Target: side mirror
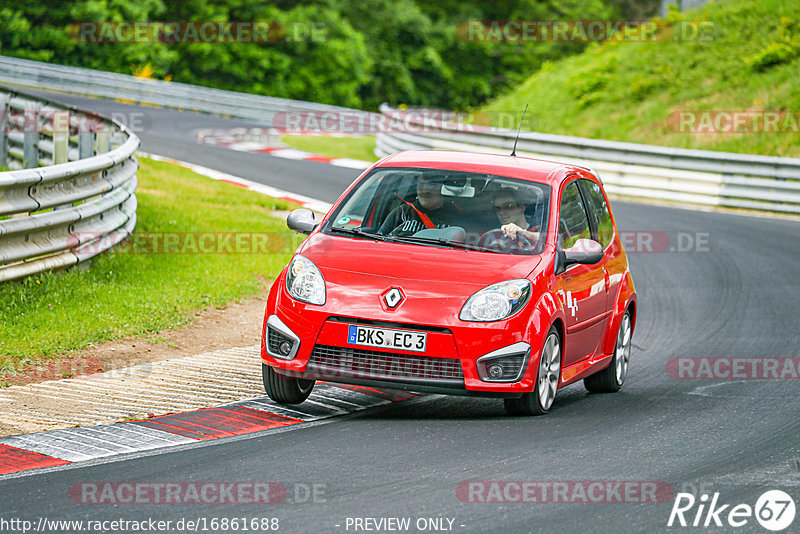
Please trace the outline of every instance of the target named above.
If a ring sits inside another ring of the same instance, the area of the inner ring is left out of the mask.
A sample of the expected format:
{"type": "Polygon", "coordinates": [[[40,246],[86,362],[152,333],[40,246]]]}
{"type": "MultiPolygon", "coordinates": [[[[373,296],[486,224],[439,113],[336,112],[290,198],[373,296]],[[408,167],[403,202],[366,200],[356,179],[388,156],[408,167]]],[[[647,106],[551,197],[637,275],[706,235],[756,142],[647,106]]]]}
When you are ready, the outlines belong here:
{"type": "Polygon", "coordinates": [[[287,224],[290,229],[295,232],[305,234],[309,234],[316,228],[319,223],[315,222],[313,213],[310,209],[300,208],[302,209],[297,209],[291,212],[287,218],[287,224]]]}
{"type": "Polygon", "coordinates": [[[556,262],[555,274],[559,274],[565,271],[568,266],[575,264],[594,264],[599,262],[603,257],[603,247],[599,242],[589,239],[578,239],[570,248],[563,250],[557,250],[556,255],[557,259],[556,262]]]}

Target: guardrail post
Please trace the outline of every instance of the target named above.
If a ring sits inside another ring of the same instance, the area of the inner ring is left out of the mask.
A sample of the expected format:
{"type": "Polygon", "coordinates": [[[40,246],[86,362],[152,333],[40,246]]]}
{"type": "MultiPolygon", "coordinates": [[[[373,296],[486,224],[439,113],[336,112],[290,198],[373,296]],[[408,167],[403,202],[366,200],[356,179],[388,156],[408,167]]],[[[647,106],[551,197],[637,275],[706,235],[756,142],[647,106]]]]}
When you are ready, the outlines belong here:
{"type": "Polygon", "coordinates": [[[89,158],[94,156],[94,148],[95,134],[90,131],[80,131],[78,135],[78,141],[79,159],[89,158]]]}
{"type": "MultiPolygon", "coordinates": [[[[68,110],[54,112],[52,117],[53,135],[53,164],[55,165],[68,162],[70,113],[68,110]]],[[[69,209],[73,204],[60,205],[53,208],[54,211],[69,209]]]]}
{"type": "Polygon", "coordinates": [[[64,110],[53,113],[53,117],[52,121],[53,127],[53,164],[59,164],[68,162],[69,136],[69,111],[64,110]]]}
{"type": "Polygon", "coordinates": [[[42,105],[38,103],[31,103],[25,106],[24,117],[24,137],[23,160],[23,169],[34,168],[39,167],[39,143],[40,121],[39,111],[42,105]]]}
{"type": "Polygon", "coordinates": [[[8,119],[10,111],[9,106],[10,95],[6,94],[0,94],[0,166],[6,166],[8,162],[8,119]]]}
{"type": "Polygon", "coordinates": [[[110,151],[110,143],[111,141],[109,127],[104,127],[97,132],[96,136],[97,154],[105,153],[110,151]]]}

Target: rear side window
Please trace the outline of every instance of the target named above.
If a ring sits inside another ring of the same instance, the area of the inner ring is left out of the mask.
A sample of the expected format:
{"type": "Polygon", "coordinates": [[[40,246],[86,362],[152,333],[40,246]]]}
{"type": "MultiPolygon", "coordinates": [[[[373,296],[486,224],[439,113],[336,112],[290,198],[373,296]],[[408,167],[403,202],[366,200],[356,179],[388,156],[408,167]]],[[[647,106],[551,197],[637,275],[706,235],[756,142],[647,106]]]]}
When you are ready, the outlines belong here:
{"type": "Polygon", "coordinates": [[[562,248],[569,248],[579,239],[583,238],[590,239],[591,235],[589,223],[586,210],[576,180],[568,184],[565,188],[562,194],[559,224],[559,242],[562,248]]]}
{"type": "Polygon", "coordinates": [[[610,244],[613,238],[613,227],[608,207],[602,192],[600,186],[591,180],[581,179],[581,184],[589,206],[589,211],[591,214],[597,230],[597,240],[601,243],[604,248],[610,244]]]}

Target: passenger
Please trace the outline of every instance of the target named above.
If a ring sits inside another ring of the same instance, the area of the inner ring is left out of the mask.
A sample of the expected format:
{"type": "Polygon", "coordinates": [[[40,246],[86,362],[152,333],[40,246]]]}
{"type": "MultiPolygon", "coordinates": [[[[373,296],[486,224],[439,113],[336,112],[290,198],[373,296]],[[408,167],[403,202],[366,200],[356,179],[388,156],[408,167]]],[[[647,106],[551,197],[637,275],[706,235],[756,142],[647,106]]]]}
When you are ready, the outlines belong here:
{"type": "Polygon", "coordinates": [[[441,191],[442,187],[441,181],[433,180],[421,173],[415,175],[417,182],[416,186],[417,198],[413,203],[405,201],[391,212],[380,228],[379,233],[385,235],[395,235],[408,236],[427,228],[443,228],[454,225],[457,221],[453,220],[454,214],[454,206],[444,198],[441,191]]]}

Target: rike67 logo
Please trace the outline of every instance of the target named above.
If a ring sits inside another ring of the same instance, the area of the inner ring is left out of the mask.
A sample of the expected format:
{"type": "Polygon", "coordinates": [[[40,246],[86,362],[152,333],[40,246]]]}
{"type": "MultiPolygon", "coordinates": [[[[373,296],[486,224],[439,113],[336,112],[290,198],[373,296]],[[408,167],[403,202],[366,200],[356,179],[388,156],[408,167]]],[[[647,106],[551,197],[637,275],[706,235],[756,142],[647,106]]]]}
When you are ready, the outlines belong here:
{"type": "Polygon", "coordinates": [[[698,500],[692,493],[678,493],[671,511],[667,526],[696,527],[729,527],[738,528],[750,524],[753,518],[764,528],[771,531],[782,531],[791,525],[794,520],[796,512],[795,502],[790,495],[780,490],[768,490],[757,499],[755,506],[743,503],[735,505],[719,503],[719,492],[715,492],[711,498],[705,492],[698,500]]]}

